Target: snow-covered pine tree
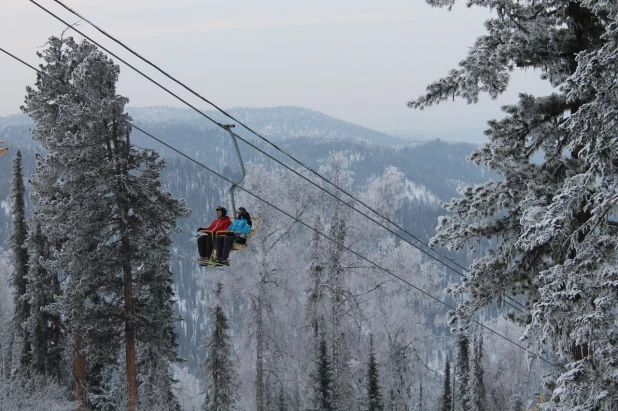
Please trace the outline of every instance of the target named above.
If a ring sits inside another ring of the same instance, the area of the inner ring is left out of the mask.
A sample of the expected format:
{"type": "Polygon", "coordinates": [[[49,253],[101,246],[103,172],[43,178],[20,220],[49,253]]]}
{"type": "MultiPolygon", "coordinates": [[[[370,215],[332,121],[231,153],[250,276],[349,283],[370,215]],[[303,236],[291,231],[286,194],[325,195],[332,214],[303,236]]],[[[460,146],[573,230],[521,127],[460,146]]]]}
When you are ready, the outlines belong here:
{"type": "MultiPolygon", "coordinates": [[[[344,318],[346,310],[347,300],[346,295],[350,295],[345,288],[345,270],[343,265],[345,250],[341,245],[345,245],[346,239],[346,220],[344,216],[343,205],[337,201],[333,201],[329,233],[330,238],[334,239],[338,244],[329,242],[326,249],[326,256],[327,264],[326,268],[327,282],[330,296],[331,318],[332,357],[333,405],[335,409],[346,408],[348,402],[352,400],[352,394],[349,385],[351,379],[347,374],[348,366],[345,353],[347,349],[345,342],[344,318]]],[[[345,152],[333,153],[320,169],[321,174],[330,174],[330,180],[338,187],[346,187],[351,181],[351,174],[348,161],[345,152]]],[[[335,196],[341,195],[339,189],[335,187],[335,196]]]]}
{"type": "Polygon", "coordinates": [[[313,398],[312,400],[314,409],[325,411],[334,411],[335,409],[332,400],[333,389],[332,382],[332,372],[326,340],[322,334],[319,344],[318,356],[315,360],[316,364],[315,370],[311,378],[313,387],[313,398]]]}
{"type": "MultiPolygon", "coordinates": [[[[181,361],[176,354],[178,334],[174,331],[175,316],[173,310],[173,303],[175,296],[172,286],[171,274],[167,265],[163,264],[151,267],[152,273],[143,273],[145,287],[140,287],[136,295],[136,316],[146,312],[152,321],[138,328],[137,352],[138,402],[140,408],[155,411],[180,411],[181,407],[171,385],[176,382],[173,376],[172,363],[181,361]]],[[[159,256],[165,256],[170,247],[163,241],[157,246],[161,247],[159,256]]],[[[169,255],[162,259],[169,261],[169,255]]]]}
{"type": "Polygon", "coordinates": [[[419,379],[419,390],[418,401],[417,405],[415,409],[422,410],[424,409],[425,403],[424,393],[423,389],[423,385],[422,374],[419,379]]]}
{"type": "MultiPolygon", "coordinates": [[[[390,379],[387,383],[387,394],[385,400],[385,409],[395,411],[409,411],[411,402],[413,382],[411,378],[411,373],[410,360],[408,357],[409,344],[403,343],[399,341],[396,333],[394,337],[389,332],[388,337],[388,366],[386,368],[391,375],[390,379]]],[[[422,384],[420,390],[422,398],[422,384]]]]}
{"type": "Polygon", "coordinates": [[[473,354],[470,360],[468,387],[468,390],[470,410],[475,411],[487,411],[486,392],[483,379],[483,341],[482,332],[477,335],[479,336],[475,336],[473,342],[473,354]]]}
{"type": "Polygon", "coordinates": [[[0,410],[40,410],[57,411],[74,410],[78,407],[78,403],[69,399],[69,393],[67,393],[67,387],[53,377],[37,374],[26,375],[25,370],[19,370],[10,378],[4,380],[0,380],[0,410]]]}
{"type": "Polygon", "coordinates": [[[383,404],[383,399],[380,387],[379,373],[374,344],[373,334],[370,334],[369,347],[369,355],[367,367],[367,404],[366,411],[381,411],[384,409],[383,404]]]}
{"type": "Polygon", "coordinates": [[[11,377],[12,367],[14,333],[11,326],[13,315],[13,295],[11,283],[11,279],[13,270],[10,261],[12,256],[10,251],[0,250],[0,330],[5,330],[0,333],[0,381],[5,381],[11,377]]]}
{"type": "Polygon", "coordinates": [[[513,406],[512,406],[510,411],[525,411],[525,406],[523,401],[521,397],[517,397],[513,399],[513,406]]]}
{"type": "MultiPolygon", "coordinates": [[[[471,160],[501,175],[503,179],[460,189],[461,196],[445,205],[452,215],[440,218],[438,231],[431,244],[443,244],[453,249],[461,249],[471,242],[489,239],[495,244],[484,256],[474,261],[467,276],[451,291],[462,298],[454,317],[468,318],[495,300],[522,294],[526,309],[518,319],[528,324],[527,335],[534,338],[540,349],[550,343],[555,352],[552,360],[564,362],[548,385],[552,390],[551,406],[558,410],[570,410],[580,408],[605,410],[618,408],[618,362],[618,341],[615,337],[615,314],[618,307],[618,290],[612,285],[617,282],[618,229],[616,206],[618,149],[616,104],[618,84],[614,81],[616,69],[618,2],[606,0],[543,0],[539,1],[473,0],[470,4],[492,9],[496,15],[485,23],[488,33],[478,38],[459,68],[450,72],[448,76],[428,86],[426,94],[409,103],[410,107],[422,109],[458,95],[473,104],[482,91],[494,98],[506,90],[514,67],[540,69],[544,78],[557,88],[556,93],[543,97],[521,94],[517,104],[503,107],[507,117],[500,121],[492,120],[486,133],[490,141],[470,155],[471,160]]],[[[455,0],[427,0],[432,6],[452,6],[455,0]]]]}
{"type": "Polygon", "coordinates": [[[203,411],[229,411],[234,409],[238,395],[238,385],[235,366],[232,356],[232,345],[230,340],[228,319],[223,310],[220,298],[223,285],[220,282],[217,286],[215,305],[211,312],[214,322],[211,333],[206,340],[203,345],[207,353],[206,357],[202,364],[205,375],[208,377],[209,382],[203,406],[203,411]]]}
{"type": "Polygon", "coordinates": [[[326,314],[324,304],[325,295],[323,282],[324,262],[322,262],[322,256],[320,250],[321,245],[320,236],[317,232],[323,229],[320,216],[316,216],[314,225],[315,231],[312,236],[312,241],[310,247],[311,261],[311,265],[309,269],[309,278],[308,297],[306,313],[313,340],[313,348],[317,354],[320,343],[320,338],[325,331],[324,328],[326,314]]]}
{"type": "Polygon", "coordinates": [[[45,269],[68,274],[65,295],[55,304],[74,336],[76,357],[76,398],[84,404],[85,352],[97,375],[112,375],[103,367],[116,368],[118,358],[124,358],[125,364],[122,374],[126,376],[127,408],[132,411],[137,407],[137,377],[136,354],[139,342],[136,335],[160,335],[144,344],[165,344],[156,351],[168,362],[176,360],[170,329],[172,321],[169,299],[163,303],[157,293],[169,297],[169,236],[177,230],[176,219],[188,215],[184,202],[161,190],[160,172],[165,164],[153,150],[137,148],[130,143],[130,129],[124,109],[127,99],[115,94],[119,68],[93,45],[85,41],[79,44],[71,38],[62,39],[51,37],[44,52],[37,54],[47,62],[40,68],[46,75],[37,74],[36,88],[28,87],[24,110],[35,122],[33,137],[46,149],[46,155],[38,160],[36,174],[32,181],[35,193],[33,216],[57,250],[45,269]]]}
{"type": "Polygon", "coordinates": [[[280,383],[280,390],[278,398],[277,411],[287,411],[286,401],[284,385],[280,383]]]}
{"type": "Polygon", "coordinates": [[[450,363],[447,357],[445,361],[444,374],[444,380],[442,394],[439,400],[439,405],[438,409],[441,411],[453,411],[452,397],[450,367],[450,363]]]}
{"type": "Polygon", "coordinates": [[[64,335],[62,328],[61,316],[56,312],[50,311],[49,307],[56,301],[56,296],[61,296],[61,289],[57,274],[46,270],[42,264],[50,258],[49,245],[42,232],[40,224],[36,224],[28,239],[28,247],[30,251],[27,291],[27,296],[30,306],[30,317],[28,321],[28,328],[31,340],[32,352],[32,368],[35,372],[60,380],[62,376],[63,365],[64,335]]]}
{"type": "Polygon", "coordinates": [[[469,380],[470,370],[469,341],[465,331],[461,330],[458,333],[458,347],[456,363],[455,376],[457,381],[456,396],[455,400],[457,408],[463,411],[470,411],[469,385],[468,382],[469,380]]]}
{"type": "Polygon", "coordinates": [[[26,243],[28,234],[25,212],[25,188],[22,169],[22,155],[18,149],[13,160],[12,179],[12,184],[10,196],[13,221],[12,233],[9,242],[12,253],[13,274],[11,279],[14,293],[14,310],[12,324],[12,328],[15,335],[15,348],[19,356],[19,366],[24,369],[28,369],[31,361],[31,346],[29,333],[26,325],[30,315],[30,304],[26,296],[28,279],[28,252],[26,243]]]}

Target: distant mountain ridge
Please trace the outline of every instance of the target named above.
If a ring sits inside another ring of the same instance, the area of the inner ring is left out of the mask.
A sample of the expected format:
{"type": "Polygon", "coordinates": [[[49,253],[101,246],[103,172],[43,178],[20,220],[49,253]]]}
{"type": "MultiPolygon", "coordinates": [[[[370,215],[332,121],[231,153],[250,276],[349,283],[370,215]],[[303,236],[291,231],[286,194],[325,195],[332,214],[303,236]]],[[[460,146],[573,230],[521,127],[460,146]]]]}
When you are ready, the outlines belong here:
{"type": "MultiPolygon", "coordinates": [[[[295,106],[277,106],[279,107],[261,108],[238,107],[225,110],[232,116],[266,137],[275,140],[283,140],[299,138],[342,139],[360,140],[382,145],[401,145],[410,144],[410,141],[351,123],[334,118],[317,111],[295,106]]],[[[152,106],[150,107],[126,107],[129,114],[137,121],[145,123],[157,122],[182,123],[198,124],[208,128],[215,127],[212,123],[191,109],[165,106],[152,106]]],[[[216,121],[226,124],[233,123],[230,119],[217,111],[211,110],[202,111],[216,121]]]]}
{"type": "MultiPolygon", "coordinates": [[[[318,111],[295,106],[279,106],[266,108],[237,107],[225,110],[232,116],[267,138],[279,141],[301,138],[306,139],[330,139],[353,140],[369,142],[380,145],[410,145],[413,140],[367,128],[359,125],[334,118],[318,111]]],[[[146,107],[126,107],[127,111],[137,123],[152,123],[189,124],[203,128],[216,128],[214,124],[190,108],[163,106],[150,106],[146,107]]],[[[0,117],[0,128],[11,126],[23,125],[32,126],[32,122],[24,113],[0,117]]],[[[216,121],[225,124],[234,123],[229,118],[215,110],[201,110],[216,121]]],[[[414,133],[415,140],[419,142],[427,140],[418,133],[414,133]]],[[[237,131],[243,129],[238,126],[237,131]]]]}

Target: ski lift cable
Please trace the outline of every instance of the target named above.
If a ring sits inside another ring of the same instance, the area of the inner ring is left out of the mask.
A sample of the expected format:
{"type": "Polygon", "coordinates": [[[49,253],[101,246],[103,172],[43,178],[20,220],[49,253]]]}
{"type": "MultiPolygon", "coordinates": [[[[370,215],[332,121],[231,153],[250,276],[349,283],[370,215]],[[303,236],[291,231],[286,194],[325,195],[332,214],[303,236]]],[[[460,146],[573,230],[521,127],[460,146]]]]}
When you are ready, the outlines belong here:
{"type": "MultiPolygon", "coordinates": [[[[333,183],[328,179],[281,148],[221,108],[163,70],[149,60],[145,58],[92,22],[59,0],[53,0],[58,4],[65,9],[90,25],[102,34],[125,49],[138,58],[158,71],[165,76],[217,110],[230,119],[234,121],[253,134],[298,164],[360,204],[383,218],[389,223],[429,249],[444,258],[448,260],[462,270],[468,272],[469,270],[450,257],[433,248],[417,237],[389,219],[382,216],[374,209],[355,197],[346,190],[333,183]]],[[[33,3],[48,13],[97,45],[157,85],[159,84],[117,56],[57,16],[40,5],[35,0],[29,0],[33,3]]],[[[224,126],[170,92],[171,94],[220,127],[224,126]]],[[[379,225],[409,244],[422,251],[420,248],[413,244],[408,240],[397,234],[378,222],[379,225]]],[[[343,200],[335,196],[335,198],[376,223],[376,221],[343,200]]],[[[459,272],[438,259],[434,257],[431,257],[435,260],[444,265],[460,276],[465,276],[465,274],[459,272]]],[[[507,296],[507,299],[524,308],[526,306],[507,296]]],[[[508,305],[521,312],[523,312],[507,302],[508,305]]],[[[282,165],[284,164],[270,156],[273,160],[282,165]]],[[[236,134],[236,136],[247,143],[248,142],[236,134]]],[[[264,154],[263,151],[252,145],[256,149],[264,154]]],[[[323,188],[318,186],[321,190],[328,191],[323,188]]],[[[233,194],[233,186],[230,192],[233,194]]],[[[429,254],[423,251],[427,256],[429,254]]]]}
{"type": "MultiPolygon", "coordinates": [[[[102,34],[125,49],[138,58],[189,92],[214,108],[222,114],[240,125],[251,133],[267,143],[286,156],[321,179],[339,190],[351,198],[367,208],[377,215],[381,215],[374,209],[355,197],[344,189],[331,182],[331,181],[281,148],[271,141],[221,108],[168,73],[129,47],[121,41],[117,39],[73,9],[67,6],[61,0],[53,0],[58,4],[68,11],[86,22],[102,34]]],[[[384,218],[391,224],[445,258],[449,259],[461,269],[467,271],[467,269],[448,256],[444,255],[430,246],[389,219],[384,218]]],[[[33,0],[29,0],[33,3],[39,5],[33,0]]],[[[73,29],[79,33],[79,30],[73,29]]]]}
{"type": "MultiPolygon", "coordinates": [[[[249,195],[253,197],[305,227],[328,240],[332,243],[342,248],[378,269],[399,280],[427,297],[452,310],[456,308],[443,301],[388,269],[371,260],[341,243],[324,233],[282,209],[265,199],[245,188],[237,184],[237,188],[245,192],[249,195]]],[[[136,129],[183,157],[213,174],[234,185],[233,181],[153,135],[137,126],[131,123],[127,120],[122,120],[131,127],[136,129]]],[[[4,53],[43,76],[92,103],[95,104],[89,96],[76,92],[73,86],[63,83],[31,65],[0,47],[0,51],[4,53]]],[[[538,358],[550,365],[557,366],[542,356],[533,353],[525,347],[487,326],[472,317],[471,321],[480,327],[521,349],[530,355],[538,358]]]]}
{"type": "MultiPolygon", "coordinates": [[[[89,24],[101,33],[164,75],[171,80],[216,109],[227,117],[241,125],[246,129],[312,173],[376,214],[381,215],[362,201],[356,198],[344,189],[338,186],[273,143],[228,113],[149,61],[90,21],[58,0],[53,0],[59,5],[89,24]]],[[[81,35],[125,64],[141,75],[173,96],[186,105],[218,126],[230,133],[233,143],[236,145],[235,136],[281,165],[294,172],[290,167],[268,154],[230,130],[228,125],[224,125],[216,121],[163,86],[88,36],[33,0],[29,0],[34,4],[81,35]]],[[[460,276],[466,276],[461,273],[438,258],[430,254],[399,234],[390,229],[322,187],[315,185],[321,190],[326,192],[341,202],[401,239],[460,276]]],[[[388,222],[433,252],[448,260],[463,271],[470,271],[454,260],[435,249],[388,218],[382,217],[388,222]]],[[[512,298],[507,296],[506,299],[525,309],[523,304],[512,298]]],[[[505,301],[506,304],[523,314],[522,310],[505,301]]],[[[229,191],[234,203],[233,192],[235,187],[235,182],[229,191]]],[[[312,182],[303,175],[295,173],[308,182],[312,182]]]]}
{"type": "MultiPolygon", "coordinates": [[[[466,275],[458,271],[444,261],[430,253],[376,220],[307,178],[272,156],[230,130],[230,125],[221,124],[156,81],[88,36],[33,0],[29,0],[34,4],[90,41],[171,95],[181,102],[229,133],[234,144],[236,144],[235,138],[239,139],[307,181],[386,230],[400,239],[414,247],[432,259],[443,265],[461,277],[466,275]]],[[[161,73],[222,113],[245,128],[312,173],[376,214],[381,215],[360,200],[356,198],[344,189],[336,185],[314,170],[280,148],[205,98],[146,59],[78,13],[57,0],[54,0],[64,8],[88,23],[100,32],[154,68],[161,73]]],[[[388,222],[427,248],[461,269],[468,273],[468,269],[464,267],[451,258],[438,251],[414,235],[387,218],[382,217],[388,222]]],[[[526,308],[523,304],[512,298],[507,296],[505,304],[522,313],[523,311],[509,302],[516,303],[519,307],[526,308]]],[[[234,183],[229,191],[234,204],[233,191],[237,183],[234,183]]],[[[239,156],[243,168],[242,160],[239,156]]]]}
{"type": "MultiPolygon", "coordinates": [[[[378,215],[380,214],[360,200],[356,198],[344,189],[331,182],[326,178],[278,147],[273,143],[230,115],[226,112],[150,62],[85,18],[59,1],[53,0],[81,19],[87,22],[100,32],[178,84],[218,110],[232,120],[240,124],[245,128],[312,173],[378,215]]],[[[281,165],[294,172],[290,167],[260,149],[235,133],[231,133],[229,126],[221,124],[192,105],[109,50],[38,3],[33,0],[29,0],[34,4],[96,45],[107,52],[144,77],[189,107],[215,124],[243,141],[281,165]]],[[[466,276],[443,261],[427,252],[399,234],[390,229],[322,187],[316,186],[321,190],[331,195],[336,199],[372,221],[452,271],[461,277],[466,276]]],[[[388,222],[427,248],[454,264],[467,273],[469,270],[458,263],[453,259],[445,255],[427,244],[389,219],[382,217],[388,222]]],[[[525,309],[523,304],[512,298],[507,296],[505,304],[522,313],[524,312],[507,301],[510,301],[525,309]]],[[[312,182],[303,175],[295,173],[308,182],[312,182]]],[[[233,192],[235,185],[229,191],[234,203],[233,192]]],[[[234,145],[237,142],[232,138],[234,145]]]]}
{"type": "MultiPolygon", "coordinates": [[[[428,253],[428,251],[416,245],[373,218],[362,211],[357,209],[352,205],[342,200],[330,191],[325,190],[316,183],[300,173],[286,164],[280,162],[275,158],[252,143],[235,133],[230,131],[234,136],[253,148],[270,158],[281,165],[288,170],[324,192],[349,207],[376,224],[418,250],[425,255],[449,269],[461,277],[466,276],[461,273],[437,257],[428,253]]],[[[504,301],[504,303],[522,314],[523,310],[515,306],[508,301],[504,301]]],[[[507,298],[511,301],[516,303],[523,307],[523,305],[515,300],[508,297],[507,298]]],[[[428,247],[430,250],[435,251],[432,247],[428,247]]]]}
{"type": "MultiPolygon", "coordinates": [[[[404,283],[422,294],[454,311],[455,307],[443,301],[388,269],[381,266],[358,252],[353,250],[324,233],[282,209],[265,199],[245,188],[236,184],[237,188],[279,212],[312,231],[325,238],[335,245],[347,251],[380,270],[404,283]]],[[[190,161],[202,167],[215,175],[228,182],[234,184],[234,182],[226,177],[191,157],[144,130],[127,121],[130,126],[136,129],[190,161]]],[[[550,365],[557,366],[542,356],[533,353],[525,347],[487,326],[475,319],[471,319],[475,324],[507,341],[528,353],[533,357],[537,357],[550,365]]]]}

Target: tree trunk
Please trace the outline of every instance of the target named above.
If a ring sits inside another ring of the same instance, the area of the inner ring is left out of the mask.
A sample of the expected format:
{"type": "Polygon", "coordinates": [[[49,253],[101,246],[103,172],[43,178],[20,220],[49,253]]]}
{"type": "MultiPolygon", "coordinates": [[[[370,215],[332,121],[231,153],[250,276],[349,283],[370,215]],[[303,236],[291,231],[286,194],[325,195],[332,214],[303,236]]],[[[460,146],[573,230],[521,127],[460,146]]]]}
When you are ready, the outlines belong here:
{"type": "Polygon", "coordinates": [[[126,367],[127,377],[128,403],[127,407],[128,411],[135,411],[137,408],[137,388],[136,357],[135,338],[134,311],[132,295],[132,272],[130,264],[126,264],[124,268],[124,283],[125,305],[125,329],[126,351],[126,367]]]}
{"type": "Polygon", "coordinates": [[[79,402],[79,406],[78,410],[82,411],[86,409],[85,383],[86,375],[86,358],[82,351],[82,337],[76,334],[74,337],[74,350],[75,354],[74,363],[74,396],[76,401],[79,402]]]}
{"type": "MultiPolygon", "coordinates": [[[[136,352],[135,323],[132,286],[131,241],[128,233],[129,229],[128,224],[130,206],[126,191],[126,188],[122,181],[129,175],[127,167],[127,161],[116,164],[116,171],[118,178],[118,185],[117,204],[120,216],[120,223],[121,245],[120,258],[122,259],[124,278],[123,277],[125,307],[125,339],[126,361],[127,389],[127,411],[137,411],[137,385],[136,352]]],[[[130,145],[129,134],[124,142],[119,138],[115,122],[114,121],[113,128],[114,147],[118,155],[125,160],[129,158],[130,145]]]]}

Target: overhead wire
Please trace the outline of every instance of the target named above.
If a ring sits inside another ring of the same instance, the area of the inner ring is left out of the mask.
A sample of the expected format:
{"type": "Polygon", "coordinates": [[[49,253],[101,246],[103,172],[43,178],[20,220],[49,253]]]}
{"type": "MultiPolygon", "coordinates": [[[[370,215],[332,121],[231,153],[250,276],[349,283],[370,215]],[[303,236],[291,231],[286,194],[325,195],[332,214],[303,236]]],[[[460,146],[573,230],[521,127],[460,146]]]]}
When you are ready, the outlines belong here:
{"type": "MultiPolygon", "coordinates": [[[[362,255],[358,252],[353,250],[307,223],[289,213],[260,196],[237,184],[238,188],[253,197],[305,227],[366,262],[378,269],[395,278],[417,291],[451,310],[455,310],[455,307],[441,300],[397,274],[362,255]]],[[[229,183],[233,183],[231,180],[202,163],[179,150],[148,132],[126,120],[122,120],[129,126],[141,132],[174,152],[222,179],[229,183]]],[[[91,103],[95,104],[89,96],[78,92],[72,85],[63,83],[44,72],[38,69],[11,53],[0,47],[0,51],[28,67],[40,75],[53,81],[76,95],[85,99],[91,103]]],[[[555,366],[552,362],[537,354],[532,353],[525,347],[519,344],[482,323],[472,318],[471,321],[480,327],[514,345],[523,350],[527,353],[542,360],[550,365],[555,366]]]]}
{"type": "MultiPolygon", "coordinates": [[[[93,27],[107,37],[161,73],[165,76],[240,125],[315,175],[352,199],[365,207],[428,249],[446,259],[463,271],[468,272],[468,269],[464,267],[451,258],[430,246],[423,241],[394,222],[380,214],[361,200],[355,197],[343,188],[333,183],[328,179],[276,145],[204,97],[158,67],[147,59],[143,57],[80,14],[58,0],[53,0],[58,4],[93,27]]],[[[410,245],[432,259],[443,265],[461,277],[465,275],[443,261],[378,221],[309,179],[268,153],[264,151],[203,112],[123,59],[52,12],[33,0],[28,0],[99,47],[183,103],[221,128],[232,134],[242,141],[326,193],[410,245]]],[[[521,309],[514,306],[511,302],[525,308],[523,304],[510,297],[506,297],[505,304],[522,313],[521,309]]]]}
{"type": "MultiPolygon", "coordinates": [[[[235,122],[289,158],[321,179],[341,191],[349,197],[370,210],[377,215],[382,216],[374,209],[355,197],[346,190],[338,186],[309,166],[305,164],[250,127],[236,118],[220,107],[165,71],[149,60],[141,55],[85,17],[59,0],[53,0],[58,4],[65,9],[90,25],[102,34],[165,76],[201,100],[210,105],[222,114],[235,122]]],[[[430,249],[445,258],[449,260],[460,268],[466,271],[466,268],[462,266],[453,259],[441,253],[428,245],[411,233],[410,233],[396,223],[387,218],[384,219],[388,222],[417,241],[425,245],[430,249]]],[[[36,4],[35,0],[29,0],[36,4]]]]}

